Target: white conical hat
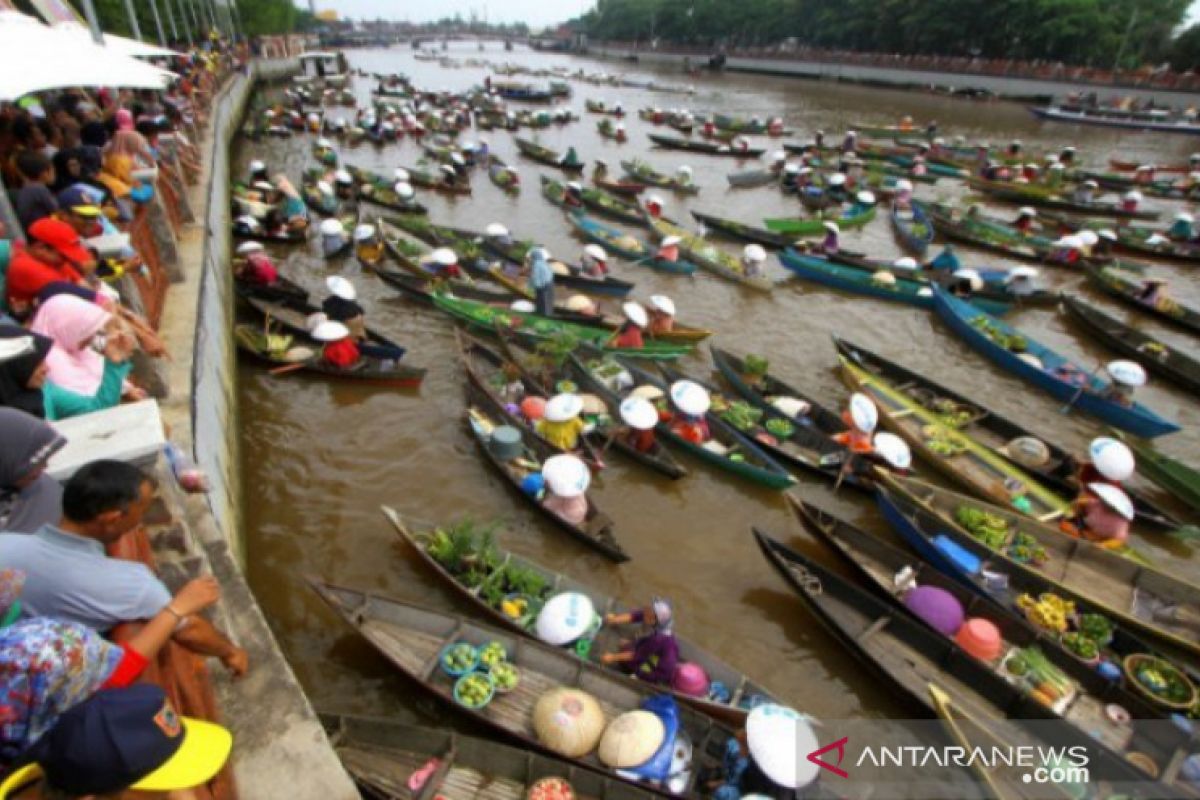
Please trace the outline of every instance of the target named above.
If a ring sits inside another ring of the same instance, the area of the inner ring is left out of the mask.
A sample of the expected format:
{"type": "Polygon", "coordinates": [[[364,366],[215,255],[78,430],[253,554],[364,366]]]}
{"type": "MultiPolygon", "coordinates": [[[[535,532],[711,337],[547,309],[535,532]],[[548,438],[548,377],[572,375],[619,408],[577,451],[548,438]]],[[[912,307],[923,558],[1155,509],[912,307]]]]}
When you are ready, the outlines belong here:
{"type": "Polygon", "coordinates": [[[583,402],[579,395],[572,393],[561,393],[549,399],[546,404],[543,417],[550,422],[562,422],[572,419],[580,414],[583,408],[583,402]]]}
{"type": "Polygon", "coordinates": [[[568,454],[559,454],[548,458],[542,465],[542,475],[548,488],[557,496],[571,498],[584,495],[590,484],[590,473],[585,463],[576,456],[568,454]]]}
{"type": "Polygon", "coordinates": [[[397,182],[394,187],[394,190],[401,199],[411,199],[415,194],[413,187],[408,182],[397,182]]]}
{"type": "Polygon", "coordinates": [[[348,184],[353,183],[353,178],[347,170],[338,170],[335,174],[335,182],[342,184],[348,184]]]}
{"type": "Polygon", "coordinates": [[[357,226],[354,231],[354,240],[359,242],[368,241],[374,237],[376,232],[374,225],[364,223],[357,226]]]}
{"type": "Polygon", "coordinates": [[[401,167],[399,167],[394,170],[393,175],[394,180],[400,182],[408,182],[410,179],[410,175],[408,171],[401,167]]]}
{"type": "Polygon", "coordinates": [[[850,413],[855,425],[859,430],[869,433],[874,431],[878,423],[878,410],[874,402],[867,395],[857,392],[852,394],[849,403],[850,413]]]}
{"type": "Polygon", "coordinates": [[[747,716],[745,726],[748,748],[755,763],[772,782],[783,788],[795,789],[809,784],[816,778],[819,768],[817,764],[804,759],[805,755],[819,749],[819,743],[808,720],[792,709],[771,703],[765,703],[754,708],[747,716]]]}
{"type": "Polygon", "coordinates": [[[254,252],[264,251],[265,247],[262,243],[254,241],[249,241],[239,245],[236,252],[240,255],[247,255],[254,252]]]}
{"type": "Polygon", "coordinates": [[[594,604],[587,595],[577,592],[565,592],[556,595],[547,600],[538,615],[535,625],[535,631],[538,639],[554,646],[562,646],[574,641],[586,633],[591,627],[596,615],[594,604]]]}
{"type": "Polygon", "coordinates": [[[823,224],[823,228],[827,231],[834,234],[840,234],[840,228],[836,222],[830,221],[825,221],[823,224]]]}
{"type": "Polygon", "coordinates": [[[1107,505],[1126,519],[1132,521],[1135,516],[1135,510],[1132,502],[1128,495],[1121,489],[1111,484],[1098,482],[1087,485],[1088,490],[1095,494],[1107,505]]]}
{"type": "Polygon", "coordinates": [[[658,421],[658,413],[654,406],[643,397],[631,395],[622,401],[619,407],[619,412],[623,421],[632,428],[639,430],[649,430],[654,428],[658,421]]]}
{"type": "Polygon", "coordinates": [[[649,299],[652,306],[662,313],[673,316],[676,312],[676,306],[672,299],[665,295],[657,294],[651,296],[649,299]]]}
{"type": "Polygon", "coordinates": [[[341,322],[326,320],[315,327],[311,334],[313,338],[319,341],[329,342],[338,341],[347,337],[350,335],[349,329],[341,322]]]}
{"type": "Polygon", "coordinates": [[[911,451],[906,442],[894,434],[887,432],[880,432],[875,434],[873,444],[875,453],[885,459],[892,467],[902,470],[908,470],[912,464],[912,456],[911,451]]]}
{"type": "Polygon", "coordinates": [[[1135,472],[1135,459],[1133,453],[1124,443],[1109,437],[1099,437],[1091,441],[1088,450],[1090,459],[1095,467],[1105,478],[1115,481],[1123,481],[1129,479],[1135,472]]]}
{"type": "Polygon", "coordinates": [[[743,249],[743,258],[748,261],[755,263],[760,263],[766,260],[767,256],[766,250],[760,245],[756,244],[748,244],[743,249]]]}
{"type": "Polygon", "coordinates": [[[919,266],[918,262],[912,257],[905,256],[895,260],[892,265],[893,268],[899,269],[905,271],[910,271],[917,270],[919,266]]]}
{"type": "Polygon", "coordinates": [[[1136,388],[1144,385],[1148,379],[1144,368],[1135,362],[1127,360],[1115,360],[1106,364],[1106,370],[1113,380],[1124,385],[1136,388]]]}
{"type": "Polygon", "coordinates": [[[458,258],[452,249],[443,247],[434,250],[431,255],[434,262],[443,266],[452,266],[458,263],[458,258]]]}
{"type": "Polygon", "coordinates": [[[636,325],[643,328],[647,326],[649,321],[648,316],[645,310],[640,304],[631,301],[623,304],[622,310],[627,319],[628,319],[636,325]]]}
{"type": "Polygon", "coordinates": [[[864,190],[855,195],[858,202],[863,205],[874,205],[876,201],[876,197],[872,192],[864,190]]]}
{"type": "Polygon", "coordinates": [[[985,284],[981,275],[977,270],[969,268],[963,268],[952,273],[953,277],[968,281],[971,287],[972,291],[978,291],[984,288],[985,284]]]}
{"type": "Polygon", "coordinates": [[[509,236],[509,230],[501,223],[494,222],[488,224],[485,229],[485,235],[489,237],[500,238],[509,236]]]}
{"type": "Polygon", "coordinates": [[[338,219],[324,219],[320,224],[319,229],[320,233],[325,236],[344,235],[345,230],[342,224],[338,219]]]}
{"type": "Polygon", "coordinates": [[[345,300],[352,301],[357,300],[357,293],[353,284],[345,277],[339,275],[329,276],[326,280],[326,285],[329,291],[336,296],[345,300]]]}
{"type": "Polygon", "coordinates": [[[680,380],[672,384],[670,388],[670,397],[675,406],[686,414],[699,415],[706,413],[711,406],[711,397],[708,391],[703,387],[691,380],[680,380]]]}
{"type": "Polygon", "coordinates": [[[585,254],[598,261],[607,261],[608,256],[605,250],[600,246],[596,244],[587,244],[584,249],[585,254]]]}
{"type": "Polygon", "coordinates": [[[510,309],[517,312],[526,313],[534,313],[536,310],[536,306],[532,301],[525,299],[520,299],[513,301],[510,305],[510,309]]]}

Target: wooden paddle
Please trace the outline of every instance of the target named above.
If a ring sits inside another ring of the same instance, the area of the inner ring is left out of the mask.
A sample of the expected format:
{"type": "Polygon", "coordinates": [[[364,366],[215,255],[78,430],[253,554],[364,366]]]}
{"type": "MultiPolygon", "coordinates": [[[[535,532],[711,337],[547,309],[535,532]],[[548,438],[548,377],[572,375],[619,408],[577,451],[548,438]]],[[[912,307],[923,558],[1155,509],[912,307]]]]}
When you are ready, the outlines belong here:
{"type": "Polygon", "coordinates": [[[1067,414],[1089,386],[1096,375],[1104,366],[1105,362],[1100,362],[1086,377],[1070,400],[1063,407],[1059,409],[1059,414],[1067,414]]]}

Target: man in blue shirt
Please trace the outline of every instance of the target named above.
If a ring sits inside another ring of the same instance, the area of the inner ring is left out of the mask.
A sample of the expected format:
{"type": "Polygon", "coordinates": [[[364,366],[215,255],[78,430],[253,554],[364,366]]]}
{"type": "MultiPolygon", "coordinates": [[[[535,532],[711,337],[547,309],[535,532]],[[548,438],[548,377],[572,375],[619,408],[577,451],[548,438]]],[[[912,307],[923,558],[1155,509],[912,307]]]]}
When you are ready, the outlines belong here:
{"type": "MultiPolygon", "coordinates": [[[[173,595],[145,564],[107,557],[105,547],[139,526],[155,495],[150,479],[137,468],[120,461],[101,460],[85,465],[63,486],[63,517],[57,526],[45,525],[33,534],[0,534],[0,565],[25,572],[26,580],[21,599],[23,616],[44,616],[78,623],[103,632],[121,623],[149,620],[169,605],[173,595]]],[[[247,669],[247,656],[201,616],[182,616],[173,637],[176,642],[197,654],[216,657],[237,676],[247,669]]]]}
{"type": "Polygon", "coordinates": [[[543,247],[535,247],[530,250],[529,257],[531,261],[529,280],[529,286],[535,294],[535,306],[538,314],[549,317],[554,315],[554,274],[548,263],[548,255],[543,247]]]}

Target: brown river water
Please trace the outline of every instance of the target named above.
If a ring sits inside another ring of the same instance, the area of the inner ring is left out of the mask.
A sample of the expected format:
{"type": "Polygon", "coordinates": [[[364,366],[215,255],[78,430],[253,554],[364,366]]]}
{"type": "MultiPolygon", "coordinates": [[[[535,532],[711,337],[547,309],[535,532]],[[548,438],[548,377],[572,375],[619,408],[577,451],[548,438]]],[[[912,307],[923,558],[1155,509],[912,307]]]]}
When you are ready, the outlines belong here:
{"type": "MultiPolygon", "coordinates": [[[[692,474],[674,483],[614,456],[592,490],[633,560],[618,567],[573,542],[537,516],[483,461],[464,426],[463,373],[456,362],[450,318],[407,301],[351,260],[326,264],[313,244],[279,255],[283,273],[323,297],[325,276],[341,273],[355,281],[371,324],[406,346],[410,361],[430,368],[419,392],[366,389],[290,375],[274,377],[244,361],[238,368],[246,554],[251,585],[290,662],[316,706],[375,714],[436,713],[418,692],[324,606],[303,580],[307,574],[447,609],[457,602],[403,547],[378,509],[385,503],[416,519],[445,522],[464,513],[506,520],[500,543],[635,604],[659,593],[674,599],[681,632],[750,674],[798,709],[826,719],[905,717],[912,713],[824,632],[764,560],[752,538],[752,525],[832,564],[831,554],[792,521],[783,496],[683,457],[692,474]]],[[[576,83],[570,104],[584,119],[565,128],[541,131],[541,142],[561,150],[572,143],[584,160],[645,157],[664,172],[689,163],[703,192],[687,200],[663,192],[669,217],[690,222],[689,208],[750,222],[797,213],[797,202],[774,189],[728,189],[725,174],[754,166],[723,158],[650,149],[644,135],[652,126],[627,116],[629,142],[621,146],[598,137],[595,116],[584,113],[584,98],[620,100],[628,113],[650,105],[745,115],[782,115],[798,141],[823,128],[835,141],[851,122],[889,124],[910,113],[920,124],[936,118],[944,135],[998,143],[1019,136],[1034,154],[1075,143],[1090,166],[1102,167],[1111,153],[1171,164],[1187,160],[1188,139],[1039,123],[1022,107],[839,84],[744,75],[690,76],[627,64],[528,52],[506,53],[493,41],[484,53],[464,44],[452,46],[450,56],[621,72],[697,88],[694,97],[576,83]]],[[[766,355],[773,372],[835,407],[845,400],[829,335],[835,333],[926,373],[1059,443],[1082,449],[1101,426],[1085,416],[1059,414],[1060,403],[1001,371],[958,340],[931,313],[790,281],[764,297],[700,271],[694,278],[666,275],[616,261],[616,275],[637,282],[637,297],[664,292],[675,299],[681,320],[718,331],[713,341],[735,352],[766,355]]],[[[500,220],[518,237],[537,239],[562,258],[576,259],[582,247],[559,212],[540,196],[537,177],[543,168],[519,156],[508,132],[484,133],[493,152],[520,166],[524,190],[517,199],[506,196],[480,170],[473,176],[474,194],[462,200],[421,192],[433,221],[477,229],[500,220]]],[[[459,90],[481,83],[488,71],[416,61],[408,48],[347,52],[352,67],[409,74],[419,87],[459,90]]],[[[1111,356],[1052,309],[1018,310],[1008,319],[1089,369],[1111,356]]],[[[1198,463],[1200,407],[1166,382],[1153,380],[1139,398],[1185,430],[1159,442],[1161,450],[1198,463]]],[[[877,531],[883,527],[870,498],[800,474],[797,495],[877,531]]],[[[310,136],[242,144],[234,168],[237,177],[254,157],[297,178],[309,161],[310,136]]],[[[384,172],[418,161],[419,147],[406,140],[380,149],[365,145],[341,152],[343,161],[384,172]]],[[[863,231],[843,234],[843,246],[881,257],[902,255],[884,213],[863,231]]],[[[1043,269],[1042,282],[1075,290],[1124,320],[1132,313],[1080,286],[1081,274],[1043,269]]],[[[1159,559],[1177,558],[1195,576],[1200,565],[1185,545],[1165,549],[1160,537],[1137,542],[1159,559]]],[[[1154,270],[1171,278],[1175,293],[1200,303],[1200,288],[1188,281],[1187,269],[1164,265],[1154,270]]],[[[918,186],[918,198],[949,199],[964,193],[958,182],[943,179],[935,186],[918,186]]],[[[1195,340],[1139,317],[1137,323],[1194,352],[1195,340]]],[[[711,364],[704,347],[680,366],[707,377],[711,364]]],[[[966,264],[1012,266],[1003,259],[959,248],[966,264]]],[[[359,101],[368,101],[372,79],[354,79],[359,101]]]]}

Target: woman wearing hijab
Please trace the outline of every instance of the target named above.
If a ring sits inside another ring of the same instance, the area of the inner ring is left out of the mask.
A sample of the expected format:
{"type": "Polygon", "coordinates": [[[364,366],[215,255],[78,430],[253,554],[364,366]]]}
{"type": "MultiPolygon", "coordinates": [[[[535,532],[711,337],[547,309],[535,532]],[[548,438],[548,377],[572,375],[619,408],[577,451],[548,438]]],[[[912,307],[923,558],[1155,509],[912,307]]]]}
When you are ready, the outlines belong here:
{"type": "Polygon", "coordinates": [[[15,533],[33,533],[45,524],[57,522],[61,515],[61,501],[62,489],[58,481],[43,473],[51,456],[66,444],[66,440],[39,418],[15,408],[0,408],[0,439],[6,443],[0,451],[0,531],[15,533]]]}
{"type": "MultiPolygon", "coordinates": [[[[119,205],[128,201],[143,204],[149,201],[153,196],[153,188],[150,184],[139,181],[134,175],[135,170],[155,167],[155,160],[144,138],[134,130],[119,130],[113,135],[104,152],[103,167],[99,178],[117,199],[119,205]]],[[[127,216],[132,216],[132,209],[126,207],[127,216]]]]}
{"type": "Polygon", "coordinates": [[[26,338],[31,341],[32,348],[28,353],[0,362],[0,406],[19,410],[38,418],[45,417],[45,406],[41,388],[48,369],[44,363],[53,343],[49,338],[32,334],[26,329],[14,324],[0,324],[0,339],[8,340],[26,338]]]}
{"type": "Polygon", "coordinates": [[[673,612],[671,603],[666,598],[654,597],[649,607],[622,614],[607,614],[604,621],[605,625],[618,625],[635,624],[651,626],[651,631],[637,639],[630,649],[605,654],[600,658],[604,664],[621,664],[634,676],[648,683],[663,686],[670,686],[679,660],[678,644],[673,631],[673,612]]]}
{"type": "Polygon", "coordinates": [[[135,345],[135,339],[120,326],[111,326],[112,315],[97,305],[70,294],[61,294],[50,298],[39,309],[32,325],[33,332],[54,342],[45,357],[47,368],[42,385],[26,385],[42,391],[46,420],[57,420],[112,407],[118,404],[125,389],[125,380],[131,368],[129,360],[135,345]]]}

